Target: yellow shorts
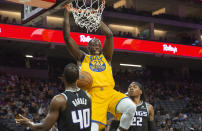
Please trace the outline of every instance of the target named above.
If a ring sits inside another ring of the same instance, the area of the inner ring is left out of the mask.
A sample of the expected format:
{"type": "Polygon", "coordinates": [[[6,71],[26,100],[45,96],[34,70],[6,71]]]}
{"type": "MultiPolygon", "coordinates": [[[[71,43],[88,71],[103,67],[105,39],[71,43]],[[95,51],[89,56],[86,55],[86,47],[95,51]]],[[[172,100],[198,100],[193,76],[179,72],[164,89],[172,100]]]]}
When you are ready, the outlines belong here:
{"type": "Polygon", "coordinates": [[[113,89],[111,89],[111,87],[106,88],[108,87],[100,88],[97,87],[95,88],[90,89],[92,90],[86,91],[90,94],[92,103],[92,122],[100,123],[99,124],[99,126],[103,128],[105,125],[106,127],[107,119],[107,112],[108,112],[112,113],[115,117],[119,117],[117,119],[121,118],[120,117],[120,113],[116,113],[116,108],[118,104],[122,99],[127,98],[129,98],[126,95],[113,89]]]}

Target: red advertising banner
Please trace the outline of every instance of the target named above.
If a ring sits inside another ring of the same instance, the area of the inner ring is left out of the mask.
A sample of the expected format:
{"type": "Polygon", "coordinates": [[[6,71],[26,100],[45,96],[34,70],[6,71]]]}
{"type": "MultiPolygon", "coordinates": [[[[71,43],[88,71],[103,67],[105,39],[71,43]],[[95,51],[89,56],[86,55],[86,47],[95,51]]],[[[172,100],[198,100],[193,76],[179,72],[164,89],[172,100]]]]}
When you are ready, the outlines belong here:
{"type": "MultiPolygon", "coordinates": [[[[193,57],[197,57],[202,58],[202,47],[190,46],[177,44],[173,44],[160,42],[141,40],[124,38],[114,37],[114,47],[115,49],[131,51],[137,52],[152,53],[168,54],[173,55],[180,56],[193,57]]],[[[19,26],[12,25],[0,24],[0,37],[6,38],[10,38],[26,40],[39,41],[51,43],[57,43],[64,44],[64,41],[62,31],[45,29],[40,28],[36,28],[19,26]]],[[[87,46],[88,42],[93,38],[97,38],[101,40],[102,46],[106,37],[103,37],[105,36],[80,33],[73,33],[72,31],[71,35],[78,45],[83,46],[87,46]]]]}

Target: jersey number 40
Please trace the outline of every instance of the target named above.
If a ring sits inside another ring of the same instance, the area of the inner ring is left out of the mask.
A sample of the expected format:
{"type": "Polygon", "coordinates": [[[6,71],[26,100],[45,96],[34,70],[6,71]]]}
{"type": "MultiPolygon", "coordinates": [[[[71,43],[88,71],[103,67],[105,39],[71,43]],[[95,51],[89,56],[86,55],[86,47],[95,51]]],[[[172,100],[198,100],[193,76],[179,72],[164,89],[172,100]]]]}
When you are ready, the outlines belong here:
{"type": "Polygon", "coordinates": [[[72,116],[72,119],[73,123],[76,123],[74,124],[79,123],[80,125],[80,129],[87,128],[90,126],[90,109],[89,108],[87,109],[73,111],[71,112],[72,116]]]}

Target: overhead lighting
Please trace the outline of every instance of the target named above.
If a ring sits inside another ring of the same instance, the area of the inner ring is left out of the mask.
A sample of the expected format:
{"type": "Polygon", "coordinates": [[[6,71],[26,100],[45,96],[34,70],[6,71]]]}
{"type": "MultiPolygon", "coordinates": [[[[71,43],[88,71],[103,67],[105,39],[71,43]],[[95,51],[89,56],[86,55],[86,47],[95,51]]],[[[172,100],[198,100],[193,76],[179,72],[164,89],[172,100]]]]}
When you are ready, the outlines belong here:
{"type": "Polygon", "coordinates": [[[25,55],[26,58],[33,58],[33,56],[31,55],[25,55]]]}
{"type": "Polygon", "coordinates": [[[47,20],[56,21],[63,21],[63,18],[59,17],[49,16],[47,16],[47,20]]]}
{"type": "Polygon", "coordinates": [[[113,6],[115,9],[126,5],[126,0],[120,0],[115,3],[114,4],[113,6]]]}
{"type": "Polygon", "coordinates": [[[155,35],[165,35],[166,33],[166,31],[160,30],[155,29],[154,31],[155,35]]]}
{"type": "Polygon", "coordinates": [[[141,68],[142,66],[143,65],[139,65],[127,64],[122,64],[122,63],[119,65],[123,66],[136,67],[141,68]]]}
{"type": "Polygon", "coordinates": [[[160,30],[155,29],[154,32],[159,33],[166,33],[166,31],[160,30]]]}
{"type": "Polygon", "coordinates": [[[10,11],[4,10],[0,10],[0,14],[2,14],[6,16],[13,16],[11,17],[16,16],[21,17],[21,12],[10,11]]]}
{"type": "Polygon", "coordinates": [[[162,8],[160,9],[159,9],[155,11],[152,12],[152,16],[153,15],[165,14],[166,12],[166,8],[162,8]]]}

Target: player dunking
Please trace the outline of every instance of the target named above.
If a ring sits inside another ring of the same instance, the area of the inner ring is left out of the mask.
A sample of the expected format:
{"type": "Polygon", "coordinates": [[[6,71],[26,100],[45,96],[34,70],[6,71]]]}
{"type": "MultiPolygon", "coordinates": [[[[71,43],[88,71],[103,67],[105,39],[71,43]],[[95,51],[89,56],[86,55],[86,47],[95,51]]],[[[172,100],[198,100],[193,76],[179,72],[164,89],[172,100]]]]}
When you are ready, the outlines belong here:
{"type": "Polygon", "coordinates": [[[100,40],[95,38],[89,41],[88,46],[89,54],[85,54],[84,52],[80,50],[78,46],[75,42],[70,35],[70,25],[69,20],[70,10],[67,5],[67,10],[65,11],[64,18],[64,24],[63,31],[64,39],[66,43],[66,46],[69,51],[76,60],[81,67],[81,71],[86,71],[90,73],[93,79],[92,88],[87,91],[90,94],[92,102],[92,122],[91,131],[97,131],[105,126],[107,121],[107,112],[111,112],[116,117],[118,113],[122,113],[120,120],[120,124],[118,130],[127,130],[131,123],[136,110],[136,105],[126,95],[116,91],[113,89],[115,84],[112,73],[111,67],[111,63],[113,51],[113,35],[110,29],[101,21],[100,26],[101,31],[102,31],[106,38],[103,48],[103,52],[102,52],[100,40]]]}
{"type": "Polygon", "coordinates": [[[154,110],[152,105],[146,102],[145,101],[145,95],[143,86],[138,82],[132,82],[129,86],[128,91],[128,95],[133,101],[137,106],[136,112],[133,118],[133,120],[131,126],[128,131],[155,131],[154,116],[154,110]]]}
{"type": "Polygon", "coordinates": [[[57,122],[58,128],[59,131],[81,131],[79,130],[86,131],[90,131],[91,127],[91,101],[89,97],[86,92],[85,92],[76,86],[76,81],[79,77],[79,70],[76,64],[68,64],[64,69],[64,74],[63,72],[64,78],[65,90],[62,94],[57,95],[51,100],[49,113],[48,113],[46,117],[43,121],[42,123],[37,123],[37,124],[32,122],[28,119],[27,118],[20,115],[16,118],[16,123],[23,124],[21,125],[29,126],[32,130],[41,131],[49,131],[52,126],[57,122]]]}

